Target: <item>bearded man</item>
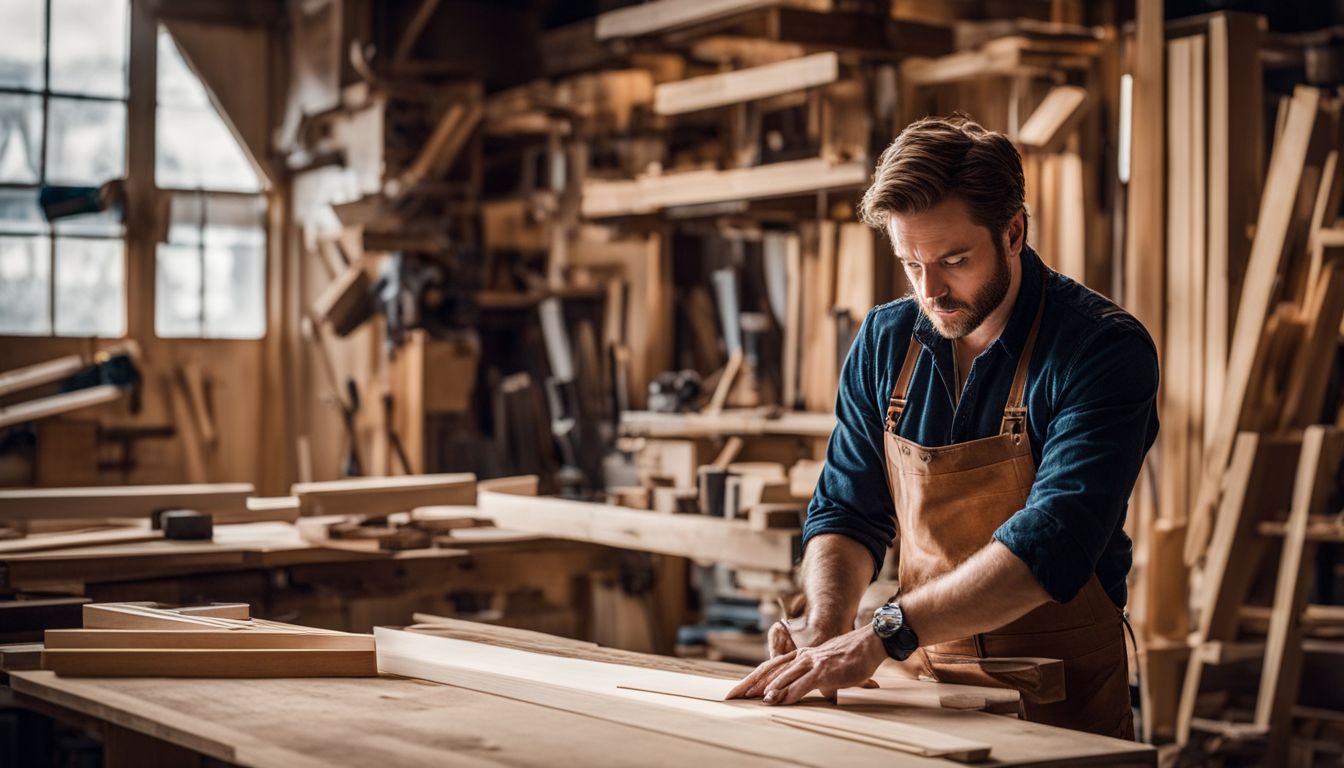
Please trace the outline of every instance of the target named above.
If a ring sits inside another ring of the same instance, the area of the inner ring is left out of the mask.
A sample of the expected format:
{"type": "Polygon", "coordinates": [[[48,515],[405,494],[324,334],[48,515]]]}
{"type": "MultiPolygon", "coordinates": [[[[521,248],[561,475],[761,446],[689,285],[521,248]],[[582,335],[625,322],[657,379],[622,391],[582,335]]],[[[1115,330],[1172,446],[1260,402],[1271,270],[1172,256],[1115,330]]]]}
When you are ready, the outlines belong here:
{"type": "Polygon", "coordinates": [[[1008,138],[960,117],[920,119],[905,129],[882,155],[861,205],[862,219],[885,232],[913,290],[913,294],[868,313],[843,366],[826,462],[807,514],[801,575],[807,606],[802,616],[771,628],[772,657],[741,682],[732,694],[788,705],[814,690],[828,691],[864,683],[887,657],[899,660],[909,671],[947,682],[1002,686],[976,663],[985,657],[1045,657],[1063,660],[1065,699],[1051,702],[1024,689],[1022,713],[1029,720],[1133,740],[1133,730],[1122,622],[1133,545],[1123,529],[1131,489],[1158,429],[1155,402],[1159,376],[1156,350],[1143,325],[1107,299],[1047,267],[1028,243],[1022,160],[1008,138]],[[893,540],[900,589],[870,618],[855,619],[865,588],[878,574],[893,540]]]}

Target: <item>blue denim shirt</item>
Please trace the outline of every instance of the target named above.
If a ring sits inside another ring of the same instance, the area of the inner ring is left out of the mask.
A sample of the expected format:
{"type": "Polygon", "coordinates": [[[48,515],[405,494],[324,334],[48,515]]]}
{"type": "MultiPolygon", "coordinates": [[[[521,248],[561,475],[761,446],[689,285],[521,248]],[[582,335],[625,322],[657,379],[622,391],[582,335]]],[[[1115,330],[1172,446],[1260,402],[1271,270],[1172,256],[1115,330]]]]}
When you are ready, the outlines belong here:
{"type": "Polygon", "coordinates": [[[1025,505],[992,534],[1025,562],[1054,601],[1069,602],[1095,573],[1117,607],[1126,604],[1126,576],[1132,564],[1132,542],[1123,530],[1129,496],[1142,462],[1158,431],[1156,401],[1159,373],[1155,347],[1143,325],[1110,301],[1065,276],[1046,269],[1033,249],[1023,247],[1021,289],[1004,331],[974,362],[965,383],[960,404],[954,407],[952,344],[938,334],[912,297],[875,307],[866,317],[843,366],[835,410],[838,421],[829,441],[825,466],[808,510],[803,544],[820,533],[840,533],[859,541],[872,552],[875,577],[895,534],[892,499],[885,477],[883,434],[885,410],[912,334],[923,347],[914,370],[909,400],[898,430],[901,436],[928,447],[943,446],[996,435],[1017,360],[1029,333],[1043,288],[1046,296],[1037,343],[1029,365],[1026,398],[1029,433],[1037,474],[1025,505]]]}

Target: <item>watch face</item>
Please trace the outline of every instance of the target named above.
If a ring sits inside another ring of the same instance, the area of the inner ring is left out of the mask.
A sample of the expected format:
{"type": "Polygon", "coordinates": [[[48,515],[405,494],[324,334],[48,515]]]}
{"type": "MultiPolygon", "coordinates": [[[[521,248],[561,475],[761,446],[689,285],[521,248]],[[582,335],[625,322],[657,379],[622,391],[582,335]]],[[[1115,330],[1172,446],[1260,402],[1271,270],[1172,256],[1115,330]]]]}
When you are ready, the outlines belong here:
{"type": "Polygon", "coordinates": [[[877,609],[874,613],[873,627],[878,636],[888,637],[895,633],[903,624],[903,616],[900,607],[891,603],[877,609]]]}

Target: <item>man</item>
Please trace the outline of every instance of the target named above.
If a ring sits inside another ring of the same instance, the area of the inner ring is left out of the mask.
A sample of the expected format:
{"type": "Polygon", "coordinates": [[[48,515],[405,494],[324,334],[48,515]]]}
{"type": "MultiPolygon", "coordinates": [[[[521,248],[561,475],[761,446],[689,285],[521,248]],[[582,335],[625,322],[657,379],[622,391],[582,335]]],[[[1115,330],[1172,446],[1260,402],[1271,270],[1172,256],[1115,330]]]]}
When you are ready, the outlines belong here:
{"type": "Polygon", "coordinates": [[[959,117],[924,119],[909,126],[883,154],[861,206],[862,219],[887,233],[914,295],[876,308],[867,315],[842,370],[836,407],[837,422],[805,527],[802,575],[807,607],[801,618],[771,628],[772,658],[737,685],[732,695],[792,704],[808,693],[863,684],[888,656],[942,681],[999,685],[975,660],[986,657],[1023,656],[1063,659],[1066,699],[1048,704],[1024,689],[1023,714],[1030,720],[1133,739],[1122,621],[1132,544],[1122,529],[1129,495],[1158,427],[1155,410],[1158,370],[1155,348],[1141,324],[1106,299],[1046,267],[1028,244],[1021,158],[1007,138],[959,117]],[[900,592],[856,629],[858,603],[896,535],[900,592]]]}

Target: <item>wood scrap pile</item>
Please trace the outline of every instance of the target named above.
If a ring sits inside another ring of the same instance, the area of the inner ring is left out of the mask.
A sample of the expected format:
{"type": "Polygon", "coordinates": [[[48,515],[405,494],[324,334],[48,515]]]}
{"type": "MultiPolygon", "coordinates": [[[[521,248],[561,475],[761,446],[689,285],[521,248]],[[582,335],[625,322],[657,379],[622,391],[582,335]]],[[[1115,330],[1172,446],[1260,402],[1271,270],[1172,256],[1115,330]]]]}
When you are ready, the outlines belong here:
{"type": "Polygon", "coordinates": [[[337,632],[251,618],[246,604],[218,605],[174,609],[145,603],[89,603],[84,605],[84,626],[80,629],[46,630],[41,667],[66,676],[215,677],[324,677],[373,676],[377,674],[373,636],[337,632]]]}

